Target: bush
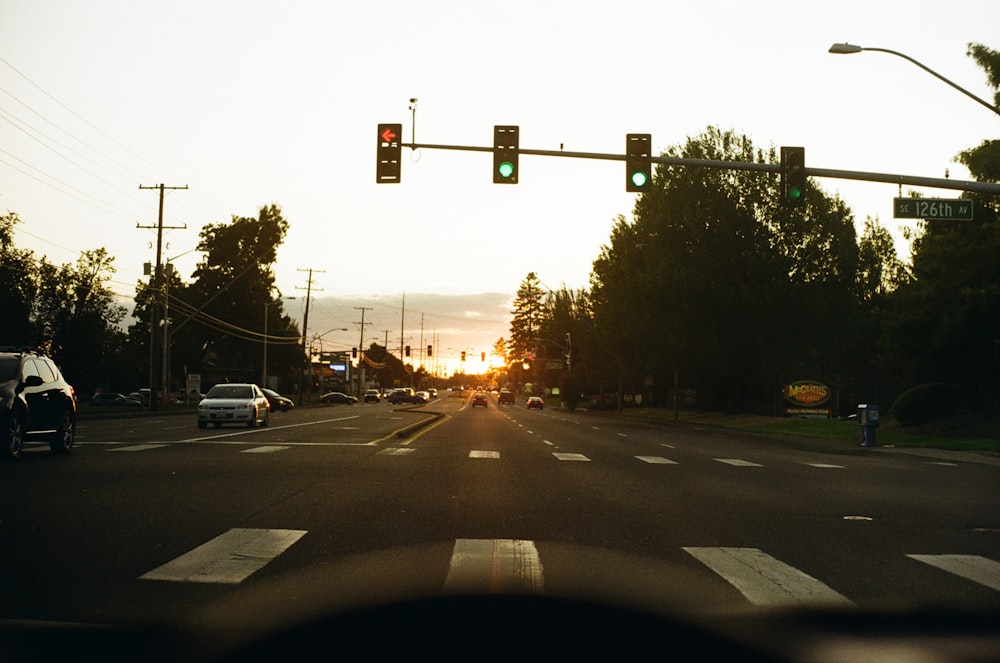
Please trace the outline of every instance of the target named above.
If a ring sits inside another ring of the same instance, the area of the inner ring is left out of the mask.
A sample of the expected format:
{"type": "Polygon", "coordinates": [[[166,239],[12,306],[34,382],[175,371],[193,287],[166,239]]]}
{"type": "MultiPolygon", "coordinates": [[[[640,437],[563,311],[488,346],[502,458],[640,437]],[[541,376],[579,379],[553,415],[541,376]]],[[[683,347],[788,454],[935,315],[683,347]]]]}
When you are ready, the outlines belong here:
{"type": "Polygon", "coordinates": [[[955,414],[960,411],[962,402],[961,393],[957,386],[944,383],[928,383],[911,388],[898,396],[892,406],[892,411],[896,421],[903,425],[908,425],[928,422],[946,416],[955,414]]]}

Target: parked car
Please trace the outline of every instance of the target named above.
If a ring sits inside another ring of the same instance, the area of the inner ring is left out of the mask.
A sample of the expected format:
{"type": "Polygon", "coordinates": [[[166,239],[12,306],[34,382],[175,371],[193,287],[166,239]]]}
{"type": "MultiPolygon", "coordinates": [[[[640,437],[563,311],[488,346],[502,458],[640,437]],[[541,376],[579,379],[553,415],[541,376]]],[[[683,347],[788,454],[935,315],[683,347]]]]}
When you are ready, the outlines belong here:
{"type": "Polygon", "coordinates": [[[328,404],[354,404],[358,401],[357,397],[339,392],[328,392],[320,398],[321,402],[328,404]]]}
{"type": "Polygon", "coordinates": [[[427,391],[416,391],[416,396],[421,399],[421,402],[426,403],[430,402],[431,398],[432,398],[431,394],[427,391]]]}
{"type": "Polygon", "coordinates": [[[484,392],[476,392],[472,398],[472,407],[480,406],[484,407],[488,407],[488,395],[484,392]]]}
{"type": "Polygon", "coordinates": [[[530,396],[527,401],[527,409],[544,409],[544,402],[542,398],[538,396],[530,396]]]}
{"type": "Polygon", "coordinates": [[[271,410],[279,410],[283,412],[286,412],[294,407],[294,402],[290,399],[281,395],[273,390],[266,388],[261,388],[261,389],[268,401],[271,410]]]}
{"type": "Polygon", "coordinates": [[[498,404],[509,404],[513,405],[515,402],[515,397],[513,392],[505,388],[500,390],[498,398],[498,404]]]}
{"type": "Polygon", "coordinates": [[[137,398],[131,398],[120,393],[108,392],[103,392],[94,395],[91,400],[91,404],[97,406],[104,406],[108,405],[115,406],[123,406],[136,407],[141,406],[141,401],[137,398]]]}
{"type": "Polygon", "coordinates": [[[0,356],[0,441],[2,445],[1,456],[15,460],[21,456],[26,440],[35,437],[46,440],[54,453],[68,454],[74,445],[76,426],[76,399],[74,389],[64,378],[56,365],[50,358],[29,351],[1,351],[0,356]]]}
{"type": "Polygon", "coordinates": [[[380,391],[376,389],[368,389],[363,398],[364,403],[373,402],[381,402],[382,396],[380,391]]]}
{"type": "Polygon", "coordinates": [[[198,404],[198,427],[204,430],[210,422],[217,428],[224,423],[241,423],[252,429],[257,424],[268,426],[270,406],[267,398],[258,385],[251,383],[222,383],[212,387],[198,404]]]}

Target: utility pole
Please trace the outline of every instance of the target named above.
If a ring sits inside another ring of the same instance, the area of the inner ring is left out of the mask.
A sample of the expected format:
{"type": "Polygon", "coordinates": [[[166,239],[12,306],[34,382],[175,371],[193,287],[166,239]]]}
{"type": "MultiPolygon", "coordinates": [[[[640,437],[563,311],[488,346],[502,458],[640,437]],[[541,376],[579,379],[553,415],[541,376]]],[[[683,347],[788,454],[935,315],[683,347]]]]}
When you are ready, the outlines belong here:
{"type": "Polygon", "coordinates": [[[424,350],[425,352],[424,343],[424,313],[421,314],[420,334],[419,349],[420,347],[419,362],[420,367],[423,367],[424,361],[424,350]]]}
{"type": "MultiPolygon", "coordinates": [[[[168,378],[169,374],[168,359],[168,320],[167,281],[162,265],[162,253],[164,222],[163,218],[165,190],[186,190],[188,185],[167,187],[163,183],[153,186],[139,185],[139,189],[159,189],[158,221],[156,226],[143,226],[137,223],[137,228],[157,229],[157,238],[155,270],[151,280],[153,292],[158,294],[157,303],[151,302],[151,349],[150,372],[150,409],[154,409],[153,403],[156,402],[154,385],[158,385],[161,392],[159,407],[165,409],[168,402],[168,378]],[[161,363],[158,380],[154,379],[155,365],[153,359],[157,338],[158,320],[162,320],[162,330],[159,334],[161,357],[161,363]]],[[[186,223],[184,226],[168,226],[167,229],[187,229],[186,223]]]]}
{"type": "Polygon", "coordinates": [[[299,397],[302,403],[305,404],[305,392],[304,387],[306,373],[311,374],[311,352],[307,347],[307,329],[309,309],[311,297],[313,279],[312,278],[314,271],[321,273],[324,271],[309,269],[298,269],[298,271],[304,272],[308,272],[307,286],[304,288],[296,286],[297,289],[304,289],[307,291],[305,308],[303,321],[302,338],[303,366],[300,376],[299,385],[299,397]]]}
{"type": "Polygon", "coordinates": [[[405,332],[404,334],[405,322],[405,290],[402,295],[401,318],[400,347],[399,352],[400,361],[405,365],[404,358],[404,340],[405,332]]]}
{"type": "Polygon", "coordinates": [[[352,323],[360,325],[359,356],[358,369],[358,380],[357,393],[360,398],[364,372],[363,364],[365,356],[364,347],[364,328],[366,324],[371,324],[373,323],[364,321],[366,310],[374,310],[370,307],[354,307],[355,310],[361,310],[361,321],[352,323]]]}

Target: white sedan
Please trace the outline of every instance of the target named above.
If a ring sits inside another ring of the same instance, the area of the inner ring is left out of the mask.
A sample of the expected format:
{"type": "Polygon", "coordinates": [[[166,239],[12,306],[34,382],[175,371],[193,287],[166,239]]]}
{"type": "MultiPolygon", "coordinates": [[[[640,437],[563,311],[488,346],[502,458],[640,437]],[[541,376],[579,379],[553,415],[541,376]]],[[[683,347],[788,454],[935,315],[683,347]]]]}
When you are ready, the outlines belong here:
{"type": "Polygon", "coordinates": [[[198,404],[198,427],[204,429],[211,423],[218,428],[224,423],[240,423],[252,428],[258,423],[262,426],[267,426],[269,422],[269,403],[263,392],[256,384],[246,383],[226,383],[213,386],[198,404]]]}

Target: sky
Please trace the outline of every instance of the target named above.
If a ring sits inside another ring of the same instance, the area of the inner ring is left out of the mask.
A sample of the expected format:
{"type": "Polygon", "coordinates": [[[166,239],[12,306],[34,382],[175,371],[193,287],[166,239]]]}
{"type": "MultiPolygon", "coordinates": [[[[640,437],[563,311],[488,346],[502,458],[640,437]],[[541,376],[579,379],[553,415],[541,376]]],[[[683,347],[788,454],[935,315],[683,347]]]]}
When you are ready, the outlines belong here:
{"type": "MultiPolygon", "coordinates": [[[[518,125],[522,148],[621,154],[627,133],[650,133],[655,154],[715,126],[749,136],[757,147],[802,145],[810,167],[971,179],[954,155],[996,135],[1000,117],[903,59],[887,53],[828,54],[830,44],[843,42],[903,52],[984,99],[992,99],[985,74],[966,53],[969,42],[999,49],[1000,3],[995,0],[735,1],[458,1],[384,2],[199,0],[0,0],[0,210],[20,215],[14,242],[57,264],[74,263],[82,250],[105,247],[115,258],[114,291],[129,298],[156,248],[157,212],[159,183],[171,187],[164,199],[165,256],[187,279],[202,255],[195,251],[202,226],[256,215],[261,206],[276,203],[291,226],[273,270],[288,313],[301,321],[312,269],[308,336],[322,335],[324,348],[348,348],[373,338],[418,347],[437,341],[442,364],[466,348],[477,356],[509,333],[510,301],[529,271],[549,288],[587,288],[591,268],[618,215],[630,216],[636,195],[625,192],[623,162],[522,155],[517,185],[493,185],[489,153],[404,149],[400,184],[376,184],[375,147],[378,123],[402,122],[405,142],[489,147],[495,124],[518,125]]],[[[819,187],[846,200],[860,229],[867,217],[876,218],[899,239],[911,221],[891,217],[896,185],[821,178],[819,187]]],[[[920,188],[927,197],[957,197],[957,191],[920,188]]]]}

